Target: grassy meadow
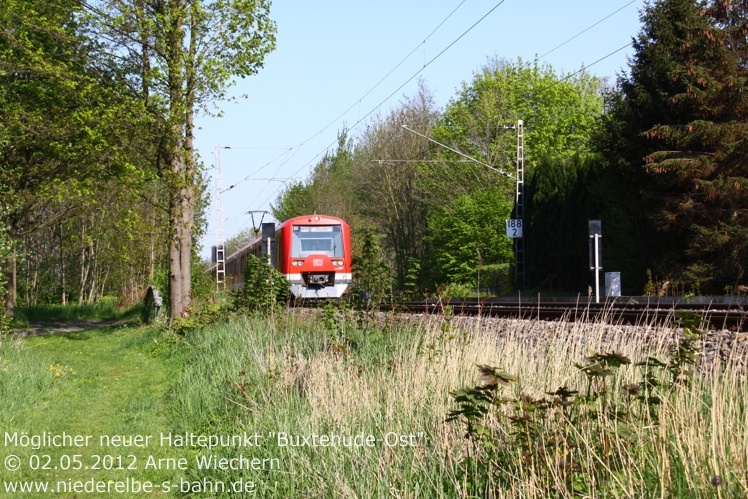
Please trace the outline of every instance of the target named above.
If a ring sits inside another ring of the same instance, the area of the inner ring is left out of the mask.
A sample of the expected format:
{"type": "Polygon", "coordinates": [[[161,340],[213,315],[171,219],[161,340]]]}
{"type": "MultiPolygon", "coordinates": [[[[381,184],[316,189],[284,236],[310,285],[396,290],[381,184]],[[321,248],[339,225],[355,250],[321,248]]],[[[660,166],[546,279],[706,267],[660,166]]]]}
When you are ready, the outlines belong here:
{"type": "MultiPolygon", "coordinates": [[[[171,487],[135,496],[270,497],[737,497],[748,495],[748,387],[736,363],[704,365],[690,375],[686,354],[673,355],[674,330],[612,327],[601,325],[463,319],[447,316],[404,320],[400,316],[357,313],[330,308],[316,312],[299,310],[278,312],[270,317],[236,317],[177,335],[162,326],[109,328],[65,335],[0,340],[0,423],[4,430],[95,435],[152,435],[148,445],[82,449],[85,464],[93,453],[135,456],[138,469],[22,470],[11,475],[0,468],[3,480],[78,478],[114,481],[130,477],[171,487]],[[158,444],[160,434],[185,435],[246,437],[241,446],[179,447],[158,444]],[[144,469],[149,456],[164,459],[161,467],[144,469]],[[185,468],[167,467],[185,458],[185,468]]],[[[43,449],[56,464],[74,448],[43,449]]],[[[33,449],[12,450],[26,464],[33,449]]]]}

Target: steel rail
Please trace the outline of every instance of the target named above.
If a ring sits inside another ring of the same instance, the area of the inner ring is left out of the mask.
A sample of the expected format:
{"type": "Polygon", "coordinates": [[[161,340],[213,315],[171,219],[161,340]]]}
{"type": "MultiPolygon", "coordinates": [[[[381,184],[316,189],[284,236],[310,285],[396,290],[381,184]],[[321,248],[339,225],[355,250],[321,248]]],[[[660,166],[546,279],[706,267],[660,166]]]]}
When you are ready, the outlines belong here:
{"type": "Polygon", "coordinates": [[[677,325],[678,317],[686,313],[696,314],[701,319],[703,327],[714,329],[729,329],[737,331],[746,331],[748,327],[748,308],[738,303],[691,303],[681,302],[663,303],[656,301],[647,303],[611,302],[606,303],[541,301],[536,302],[518,301],[507,301],[503,299],[453,299],[446,300],[432,299],[427,300],[394,302],[381,308],[405,312],[434,314],[448,311],[453,314],[543,320],[563,320],[593,322],[604,322],[612,324],[648,325],[656,326],[677,325]]]}

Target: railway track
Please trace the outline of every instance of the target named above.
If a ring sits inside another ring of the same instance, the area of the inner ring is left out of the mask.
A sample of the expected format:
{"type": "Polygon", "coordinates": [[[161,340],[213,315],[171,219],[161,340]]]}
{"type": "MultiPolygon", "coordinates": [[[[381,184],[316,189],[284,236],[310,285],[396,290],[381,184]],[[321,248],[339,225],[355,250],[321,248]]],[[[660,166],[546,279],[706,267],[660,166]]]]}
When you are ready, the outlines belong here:
{"type": "Polygon", "coordinates": [[[605,322],[611,324],[650,325],[665,325],[674,324],[682,313],[692,313],[698,315],[702,321],[702,327],[710,329],[726,329],[736,331],[748,331],[748,307],[740,303],[730,302],[691,303],[670,299],[663,301],[659,300],[639,301],[631,299],[626,301],[610,301],[603,303],[560,301],[508,301],[503,298],[454,298],[447,300],[429,300],[396,302],[381,308],[413,313],[438,314],[448,310],[453,314],[537,320],[561,320],[595,322],[605,322]]]}

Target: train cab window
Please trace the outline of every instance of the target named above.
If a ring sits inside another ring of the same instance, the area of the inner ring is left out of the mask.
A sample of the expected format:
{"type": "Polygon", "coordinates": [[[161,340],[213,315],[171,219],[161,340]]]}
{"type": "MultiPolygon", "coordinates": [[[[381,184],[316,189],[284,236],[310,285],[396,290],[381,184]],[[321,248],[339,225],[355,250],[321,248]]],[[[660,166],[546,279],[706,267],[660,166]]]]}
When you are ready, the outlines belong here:
{"type": "Polygon", "coordinates": [[[343,245],[342,230],[340,225],[334,225],[330,226],[293,226],[291,248],[291,258],[300,258],[315,254],[320,254],[332,257],[343,257],[344,251],[343,245]]]}

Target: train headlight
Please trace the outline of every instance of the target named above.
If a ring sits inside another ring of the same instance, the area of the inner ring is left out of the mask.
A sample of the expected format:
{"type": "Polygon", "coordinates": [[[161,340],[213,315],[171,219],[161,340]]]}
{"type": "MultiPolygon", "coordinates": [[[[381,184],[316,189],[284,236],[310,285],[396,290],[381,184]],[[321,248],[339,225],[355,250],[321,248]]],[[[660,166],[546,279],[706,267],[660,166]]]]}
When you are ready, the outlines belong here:
{"type": "Polygon", "coordinates": [[[297,267],[299,267],[303,265],[303,261],[299,260],[296,260],[292,261],[292,266],[297,267]]]}
{"type": "Polygon", "coordinates": [[[332,263],[335,266],[343,266],[343,261],[341,260],[333,260],[332,263]]]}

